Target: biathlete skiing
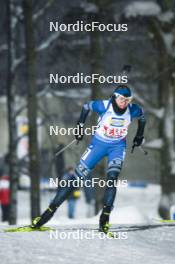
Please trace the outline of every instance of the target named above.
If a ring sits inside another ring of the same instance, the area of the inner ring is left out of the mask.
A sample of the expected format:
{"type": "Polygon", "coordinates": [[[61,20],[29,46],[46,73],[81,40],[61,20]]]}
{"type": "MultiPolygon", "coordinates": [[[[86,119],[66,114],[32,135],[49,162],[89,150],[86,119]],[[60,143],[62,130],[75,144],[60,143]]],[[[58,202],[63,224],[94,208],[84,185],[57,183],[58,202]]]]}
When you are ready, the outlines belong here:
{"type": "MultiPolygon", "coordinates": [[[[109,225],[109,219],[115,198],[116,194],[116,183],[122,168],[125,157],[126,149],[126,137],[128,132],[128,128],[130,124],[134,119],[138,119],[138,126],[136,134],[133,140],[133,146],[137,147],[142,144],[144,137],[145,119],[143,111],[139,105],[131,103],[133,96],[131,90],[128,86],[119,85],[114,91],[109,100],[97,100],[91,101],[83,106],[77,126],[81,132],[75,136],[78,141],[82,141],[84,134],[82,131],[87,117],[90,110],[99,114],[98,126],[95,133],[92,137],[91,142],[82,156],[79,163],[75,168],[75,172],[70,180],[85,180],[88,175],[100,160],[107,156],[108,160],[107,177],[107,181],[109,180],[114,184],[106,185],[104,196],[103,207],[99,221],[99,230],[105,233],[108,233],[109,225]]],[[[51,219],[57,209],[73,191],[76,188],[72,185],[63,187],[59,186],[56,195],[48,207],[41,216],[35,218],[32,222],[31,228],[38,228],[42,226],[51,219]]]]}

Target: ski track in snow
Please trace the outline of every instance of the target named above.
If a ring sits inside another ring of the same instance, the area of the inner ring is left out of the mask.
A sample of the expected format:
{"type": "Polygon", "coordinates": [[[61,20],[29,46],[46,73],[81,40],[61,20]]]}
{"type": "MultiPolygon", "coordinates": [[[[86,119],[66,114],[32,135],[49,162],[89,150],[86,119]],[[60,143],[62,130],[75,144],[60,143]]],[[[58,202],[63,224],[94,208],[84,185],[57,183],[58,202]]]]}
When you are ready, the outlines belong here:
{"type": "MultiPolygon", "coordinates": [[[[5,233],[1,230],[5,227],[0,225],[1,234],[0,257],[2,264],[16,263],[20,264],[33,263],[37,264],[44,263],[103,263],[108,263],[106,262],[123,264],[128,263],[132,264],[143,263],[166,263],[173,264],[175,255],[174,250],[175,226],[161,226],[157,228],[135,231],[130,230],[127,234],[127,239],[101,239],[96,236],[93,240],[81,239],[62,239],[54,237],[50,239],[50,232],[13,233],[5,233]]],[[[71,232],[63,227],[58,229],[58,233],[63,231],[67,233],[71,232]]],[[[79,225],[78,228],[88,227],[88,225],[84,226],[79,225]]],[[[97,231],[95,235],[99,235],[97,231]]],[[[116,225],[116,230],[119,230],[116,225]]],[[[83,233],[87,232],[85,229],[83,233]]]]}

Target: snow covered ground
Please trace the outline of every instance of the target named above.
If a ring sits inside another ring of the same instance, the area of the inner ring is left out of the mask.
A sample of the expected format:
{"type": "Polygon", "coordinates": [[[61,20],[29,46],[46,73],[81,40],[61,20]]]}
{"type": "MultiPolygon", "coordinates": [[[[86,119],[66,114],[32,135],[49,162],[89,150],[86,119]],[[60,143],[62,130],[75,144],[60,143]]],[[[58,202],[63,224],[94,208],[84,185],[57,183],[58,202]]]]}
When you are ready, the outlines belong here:
{"type": "MultiPolygon", "coordinates": [[[[150,185],[146,188],[121,188],[118,193],[117,200],[117,210],[113,210],[111,219],[112,225],[112,230],[118,232],[118,239],[108,239],[99,235],[97,231],[98,223],[98,217],[86,218],[86,206],[84,203],[84,197],[82,196],[77,205],[77,216],[75,220],[69,220],[66,215],[67,211],[67,207],[66,202],[59,210],[52,221],[50,221],[49,226],[53,226],[57,230],[50,232],[12,233],[4,233],[3,228],[8,227],[0,222],[0,259],[2,264],[16,263],[20,264],[33,263],[37,264],[44,263],[77,263],[114,263],[123,264],[127,263],[132,264],[143,263],[166,263],[170,264],[174,263],[175,255],[174,247],[175,235],[175,225],[160,224],[152,220],[158,217],[156,208],[159,201],[160,193],[160,187],[156,185],[150,185]]],[[[28,211],[29,195],[25,192],[20,192],[19,215],[20,219],[18,223],[20,224],[29,222],[29,209],[28,211]]],[[[42,207],[44,210],[52,196],[47,193],[42,195],[42,207]]]]}

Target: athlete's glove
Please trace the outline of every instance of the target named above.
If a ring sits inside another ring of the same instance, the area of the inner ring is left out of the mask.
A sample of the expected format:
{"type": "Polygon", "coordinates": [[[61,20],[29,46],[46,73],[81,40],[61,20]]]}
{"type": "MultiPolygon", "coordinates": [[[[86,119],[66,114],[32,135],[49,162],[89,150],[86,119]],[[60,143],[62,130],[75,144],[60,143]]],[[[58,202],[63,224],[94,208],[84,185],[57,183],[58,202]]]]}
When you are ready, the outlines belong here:
{"type": "Polygon", "coordinates": [[[83,129],[84,125],[85,124],[78,122],[77,124],[75,137],[77,141],[81,141],[83,139],[84,133],[84,127],[83,129]]]}
{"type": "Polygon", "coordinates": [[[145,136],[138,136],[136,135],[133,140],[133,145],[137,147],[141,145],[143,141],[144,137],[145,136]]]}

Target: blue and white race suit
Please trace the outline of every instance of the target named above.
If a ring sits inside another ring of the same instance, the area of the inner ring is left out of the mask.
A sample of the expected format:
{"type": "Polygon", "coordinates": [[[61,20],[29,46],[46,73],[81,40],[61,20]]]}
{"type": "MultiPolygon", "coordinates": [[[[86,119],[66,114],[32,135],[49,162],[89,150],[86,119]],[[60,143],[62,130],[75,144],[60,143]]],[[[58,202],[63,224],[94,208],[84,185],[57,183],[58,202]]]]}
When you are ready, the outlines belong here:
{"type": "Polygon", "coordinates": [[[97,128],[95,134],[92,138],[91,142],[82,156],[80,162],[84,164],[89,170],[93,169],[96,164],[104,157],[107,156],[108,158],[108,165],[112,160],[117,159],[123,161],[125,157],[126,147],[126,138],[128,130],[130,124],[135,118],[139,118],[143,115],[143,111],[141,107],[136,104],[129,104],[124,114],[116,114],[113,108],[112,104],[110,100],[95,100],[97,101],[92,101],[84,106],[87,107],[94,112],[98,113],[99,116],[97,128]]]}

